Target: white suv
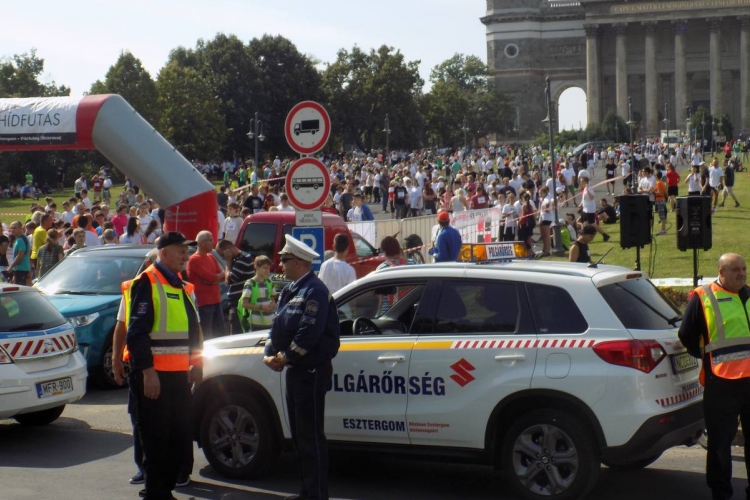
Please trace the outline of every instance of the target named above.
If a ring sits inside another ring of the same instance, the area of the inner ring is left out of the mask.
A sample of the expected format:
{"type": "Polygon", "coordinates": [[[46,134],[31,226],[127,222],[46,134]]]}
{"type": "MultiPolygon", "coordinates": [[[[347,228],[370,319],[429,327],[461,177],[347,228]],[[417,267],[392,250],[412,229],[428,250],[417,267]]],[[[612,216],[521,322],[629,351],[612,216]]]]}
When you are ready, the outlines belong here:
{"type": "MultiPolygon", "coordinates": [[[[612,266],[589,267],[579,264],[524,261],[501,263],[461,263],[395,267],[370,274],[335,294],[341,319],[341,348],[334,362],[332,389],[326,398],[326,433],[330,443],[388,452],[429,451],[430,455],[462,458],[498,466],[508,486],[519,498],[578,499],[594,487],[602,462],[610,467],[637,469],[652,463],[669,447],[694,444],[704,428],[698,362],[688,354],[676,335],[681,313],[639,272],[612,266]]],[[[284,401],[285,378],[262,364],[266,332],[220,338],[206,343],[205,381],[195,396],[198,440],[209,462],[222,475],[234,478],[256,477],[269,469],[290,437],[284,401]]]]}
{"type": "Polygon", "coordinates": [[[87,369],[85,360],[79,351],[74,328],[38,290],[29,287],[0,283],[0,419],[13,418],[22,424],[43,425],[51,423],[61,415],[66,405],[82,398],[86,389],[87,369]]]}

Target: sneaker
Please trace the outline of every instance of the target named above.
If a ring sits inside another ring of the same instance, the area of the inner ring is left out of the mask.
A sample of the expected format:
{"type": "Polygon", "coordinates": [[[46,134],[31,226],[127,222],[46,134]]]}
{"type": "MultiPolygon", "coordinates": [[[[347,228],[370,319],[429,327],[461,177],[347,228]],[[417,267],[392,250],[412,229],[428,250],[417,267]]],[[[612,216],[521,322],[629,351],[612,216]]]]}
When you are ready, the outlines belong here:
{"type": "Polygon", "coordinates": [[[736,202],[735,204],[735,208],[739,207],[740,206],[739,202],[736,202]]]}
{"type": "Polygon", "coordinates": [[[136,485],[145,483],[145,476],[143,472],[139,471],[138,473],[133,476],[129,479],[129,483],[132,484],[136,485]]]}
{"type": "Polygon", "coordinates": [[[139,494],[139,497],[144,498],[145,498],[146,494],[146,490],[145,488],[141,490],[140,490],[138,494],[139,494]]]}
{"type": "Polygon", "coordinates": [[[724,202],[723,202],[719,204],[719,207],[724,207],[724,202]]]}
{"type": "Polygon", "coordinates": [[[608,242],[611,237],[610,235],[605,233],[603,236],[603,238],[604,242],[608,242]]]}
{"type": "Polygon", "coordinates": [[[191,481],[190,475],[179,475],[176,483],[176,487],[183,487],[189,485],[191,481]]]}
{"type": "Polygon", "coordinates": [[[657,235],[666,235],[667,233],[667,231],[666,230],[662,230],[658,232],[657,235]]]}

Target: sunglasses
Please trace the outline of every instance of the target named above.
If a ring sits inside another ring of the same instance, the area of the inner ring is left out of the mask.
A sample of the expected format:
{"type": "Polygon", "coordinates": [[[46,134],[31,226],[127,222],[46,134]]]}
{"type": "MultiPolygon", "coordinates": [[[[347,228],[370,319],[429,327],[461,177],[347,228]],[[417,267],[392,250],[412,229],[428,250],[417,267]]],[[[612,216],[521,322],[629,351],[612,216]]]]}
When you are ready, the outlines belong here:
{"type": "Polygon", "coordinates": [[[295,260],[299,260],[295,257],[288,257],[284,256],[286,257],[281,257],[280,261],[282,262],[280,263],[285,263],[289,261],[295,260]]]}

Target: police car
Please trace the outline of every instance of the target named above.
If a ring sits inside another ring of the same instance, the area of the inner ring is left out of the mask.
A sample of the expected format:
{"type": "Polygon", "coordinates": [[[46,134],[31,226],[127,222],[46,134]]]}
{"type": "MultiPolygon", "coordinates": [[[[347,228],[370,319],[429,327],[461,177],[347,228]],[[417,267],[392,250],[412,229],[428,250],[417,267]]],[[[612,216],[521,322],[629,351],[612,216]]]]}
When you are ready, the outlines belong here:
{"type": "Polygon", "coordinates": [[[0,419],[13,418],[21,424],[44,425],[53,422],[62,414],[66,404],[77,401],[85,394],[87,374],[86,362],[79,350],[73,326],[56,310],[38,290],[29,287],[0,283],[0,419]]]}
{"type": "MultiPolygon", "coordinates": [[[[370,451],[410,453],[470,460],[499,468],[507,488],[522,499],[579,499],[594,487],[602,463],[612,468],[637,469],[650,465],[669,447],[694,444],[704,428],[698,365],[676,337],[681,314],[640,272],[612,266],[518,260],[490,262],[488,258],[515,256],[524,250],[521,244],[465,245],[460,255],[467,262],[397,267],[376,271],[336,293],[341,321],[341,348],[333,364],[332,388],[326,398],[326,433],[331,445],[355,446],[370,451]]],[[[261,363],[267,334],[255,332],[212,340],[205,345],[205,380],[196,395],[197,439],[211,465],[222,475],[233,478],[254,478],[269,470],[290,436],[284,401],[284,378],[261,363]]]]}

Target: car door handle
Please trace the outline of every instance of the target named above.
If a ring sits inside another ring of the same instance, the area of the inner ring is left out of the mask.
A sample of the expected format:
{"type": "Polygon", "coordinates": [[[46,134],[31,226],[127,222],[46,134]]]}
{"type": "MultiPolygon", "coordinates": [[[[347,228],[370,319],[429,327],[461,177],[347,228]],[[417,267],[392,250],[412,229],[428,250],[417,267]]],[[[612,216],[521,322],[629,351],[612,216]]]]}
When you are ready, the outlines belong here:
{"type": "Polygon", "coordinates": [[[524,361],[527,357],[523,354],[507,354],[505,355],[498,355],[494,357],[495,361],[503,362],[504,361],[524,361]]]}
{"type": "Polygon", "coordinates": [[[395,355],[397,356],[380,356],[376,359],[381,362],[403,362],[406,360],[405,356],[399,355],[395,355]]]}

